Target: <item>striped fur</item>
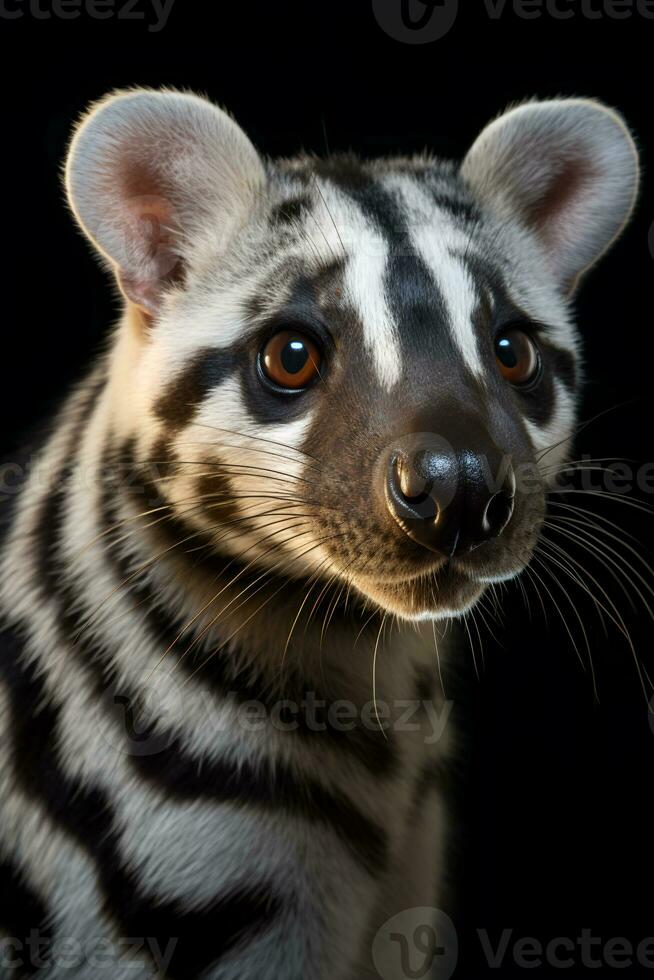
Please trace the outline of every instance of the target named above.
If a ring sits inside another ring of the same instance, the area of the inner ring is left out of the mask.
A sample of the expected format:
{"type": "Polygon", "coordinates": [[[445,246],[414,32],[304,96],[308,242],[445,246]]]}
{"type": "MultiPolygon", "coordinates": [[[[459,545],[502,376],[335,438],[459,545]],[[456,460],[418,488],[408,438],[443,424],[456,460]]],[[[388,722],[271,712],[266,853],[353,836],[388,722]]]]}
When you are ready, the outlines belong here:
{"type": "MultiPolygon", "coordinates": [[[[440,775],[453,741],[435,672],[437,655],[453,657],[458,640],[445,626],[478,599],[490,582],[516,576],[530,559],[543,511],[545,472],[530,494],[518,489],[517,515],[505,537],[449,565],[415,547],[380,508],[375,484],[379,461],[398,432],[439,432],[453,439],[452,422],[466,412],[487,426],[494,443],[519,464],[562,459],[573,430],[579,375],[579,346],[564,283],[577,275],[569,248],[553,262],[554,232],[520,214],[520,193],[505,182],[500,150],[495,174],[483,176],[475,147],[462,169],[426,157],[365,162],[352,157],[264,162],[229,117],[195,96],[134,91],[102,102],[82,124],[71,147],[66,182],[76,216],[116,275],[127,305],[109,352],[65,403],[13,509],[0,564],[0,726],[0,877],[16,898],[0,907],[0,933],[21,950],[22,967],[0,961],[0,976],[212,978],[361,978],[372,975],[371,944],[379,925],[403,908],[437,905],[442,895],[445,818],[440,775]],[[286,324],[311,331],[325,346],[320,380],[300,397],[279,397],[260,384],[256,354],[272,331],[286,324]],[[494,367],[493,336],[503,324],[533,324],[543,359],[543,380],[531,395],[509,390],[494,367]],[[35,928],[44,939],[41,965],[29,964],[25,943],[35,928]],[[85,951],[74,967],[62,966],[62,939],[85,951]],[[353,718],[347,729],[337,722],[344,705],[353,718]],[[102,945],[110,961],[100,966],[92,957],[102,945]]],[[[593,243],[590,219],[579,203],[581,260],[601,251],[616,230],[605,222],[593,243]]],[[[593,103],[558,103],[552,139],[560,139],[561,116],[610,118],[593,103]]],[[[618,162],[629,157],[622,125],[612,121],[603,138],[618,162]]],[[[526,140],[522,115],[516,131],[500,127],[499,141],[526,140]]],[[[622,222],[630,207],[626,172],[622,222]]]]}

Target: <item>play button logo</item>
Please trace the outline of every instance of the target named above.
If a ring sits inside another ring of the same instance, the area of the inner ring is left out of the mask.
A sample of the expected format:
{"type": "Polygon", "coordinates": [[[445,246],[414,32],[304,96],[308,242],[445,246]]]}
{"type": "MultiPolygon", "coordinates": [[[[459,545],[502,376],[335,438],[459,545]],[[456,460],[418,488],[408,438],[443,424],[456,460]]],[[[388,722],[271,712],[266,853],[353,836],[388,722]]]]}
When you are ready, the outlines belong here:
{"type": "Polygon", "coordinates": [[[378,931],[373,942],[372,955],[374,966],[382,980],[450,980],[456,968],[458,957],[458,936],[452,920],[442,911],[428,907],[405,909],[387,921],[378,931]]]}
{"type": "Polygon", "coordinates": [[[416,44],[431,43],[445,36],[453,26],[458,12],[458,0],[372,0],[373,10],[378,23],[389,36],[403,43],[416,44]]]}

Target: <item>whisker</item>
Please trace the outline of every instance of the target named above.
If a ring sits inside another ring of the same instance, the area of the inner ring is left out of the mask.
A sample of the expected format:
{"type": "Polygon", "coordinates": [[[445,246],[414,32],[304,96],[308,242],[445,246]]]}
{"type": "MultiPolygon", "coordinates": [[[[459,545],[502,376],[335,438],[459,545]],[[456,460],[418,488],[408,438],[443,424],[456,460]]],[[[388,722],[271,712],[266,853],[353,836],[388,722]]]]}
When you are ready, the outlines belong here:
{"type": "Polygon", "coordinates": [[[377,636],[373,653],[372,674],[372,683],[373,703],[377,724],[385,739],[388,740],[388,737],[383,727],[379,714],[377,703],[376,689],[377,685],[377,659],[380,642],[383,631],[388,615],[387,611],[384,611],[377,636]]]}
{"type": "MultiPolygon", "coordinates": [[[[206,423],[194,422],[193,424],[213,430],[229,434],[242,439],[248,439],[256,442],[260,442],[290,451],[306,457],[321,465],[321,460],[306,451],[284,443],[248,433],[240,432],[217,426],[206,423]]],[[[239,445],[232,448],[244,449],[248,448],[239,445]]],[[[253,450],[256,451],[265,452],[265,450],[253,450]]]]}
{"type": "MultiPolygon", "coordinates": [[[[192,475],[197,476],[214,476],[224,471],[229,471],[226,475],[239,475],[256,477],[260,474],[265,474],[267,479],[283,480],[290,483],[305,483],[315,488],[319,484],[296,474],[282,472],[266,467],[246,463],[240,464],[221,461],[214,461],[202,459],[198,460],[182,460],[175,458],[171,463],[176,466],[202,466],[208,468],[206,473],[192,475]]],[[[146,460],[144,466],[159,466],[170,465],[171,461],[146,460]]],[[[179,479],[180,474],[176,473],[168,476],[157,476],[157,482],[172,479],[179,479]]]]}
{"type": "MultiPolygon", "coordinates": [[[[328,206],[316,175],[314,175],[314,184],[321,198],[338,238],[344,255],[347,253],[342,239],[332,213],[328,206]]],[[[328,245],[330,244],[322,232],[328,245]]],[[[336,254],[332,250],[332,254],[337,258],[336,254]]]]}
{"type": "MultiPolygon", "coordinates": [[[[160,660],[156,663],[147,679],[152,675],[191,627],[224,592],[236,583],[236,581],[254,565],[256,559],[254,559],[235,576],[217,593],[210,598],[192,618],[188,620],[161,656],[160,660]]],[[[308,526],[308,522],[304,521],[299,524],[288,526],[278,529],[279,533],[296,529],[297,527],[308,526]]],[[[213,619],[194,642],[200,641],[212,627],[217,619],[213,619]]],[[[190,651],[191,647],[185,651],[180,660],[190,651]]],[[[255,582],[268,573],[267,569],[255,582]]],[[[229,606],[229,605],[220,610],[221,615],[229,606]]],[[[237,600],[244,592],[240,592],[236,597],[237,600]]],[[[257,541],[257,547],[263,541],[257,541]]],[[[267,554],[275,550],[273,547],[267,554]]],[[[275,536],[272,534],[267,537],[275,536]]]]}
{"type": "Polygon", "coordinates": [[[605,491],[593,490],[587,490],[572,488],[567,489],[559,489],[552,491],[548,491],[548,495],[553,494],[559,495],[562,494],[582,494],[607,499],[627,505],[646,513],[650,514],[654,513],[654,507],[642,503],[624,496],[605,491]]]}
{"type": "MultiPolygon", "coordinates": [[[[250,588],[264,577],[270,575],[270,570],[265,569],[260,575],[216,614],[196,637],[179,658],[179,664],[193,648],[198,645],[216,624],[225,611],[250,588]]],[[[209,600],[205,609],[212,604],[227,590],[235,585],[237,581],[261,560],[278,549],[278,544],[276,543],[262,555],[256,555],[209,600]]],[[[295,530],[300,527],[309,527],[308,521],[303,521],[296,524],[277,529],[273,532],[258,539],[249,547],[239,554],[238,561],[242,560],[244,555],[254,548],[259,548],[265,541],[275,537],[279,534],[295,530]]],[[[237,559],[233,559],[226,567],[225,572],[237,559]]],[[[280,561],[275,568],[284,563],[280,561]]]]}
{"type": "Polygon", "coordinates": [[[318,583],[318,576],[323,567],[330,560],[326,557],[320,564],[309,581],[309,586],[305,596],[291,625],[285,644],[281,661],[281,668],[283,668],[287,652],[291,642],[292,636],[302,613],[310,597],[313,590],[318,583]]]}
{"type": "MultiPolygon", "coordinates": [[[[283,582],[260,606],[241,623],[239,627],[223,642],[217,650],[213,651],[211,655],[190,675],[185,684],[188,684],[195,675],[206,666],[206,665],[219,650],[226,648],[229,644],[247,624],[273,600],[283,589],[287,588],[286,582],[283,582]]],[[[334,538],[347,536],[344,534],[338,535],[333,535],[316,543],[305,552],[296,557],[296,560],[302,558],[324,544],[326,540],[334,538]]]]}
{"type": "MultiPolygon", "coordinates": [[[[178,519],[185,519],[195,512],[206,509],[207,496],[183,498],[177,504],[191,504],[188,506],[175,508],[171,503],[150,512],[142,512],[119,521],[99,534],[82,548],[80,554],[84,554],[93,544],[124,526],[135,522],[150,514],[163,510],[168,512],[161,517],[132,529],[110,543],[114,547],[138,535],[141,531],[150,529],[166,522],[172,522],[178,519]]],[[[260,503],[254,503],[247,507],[240,507],[241,515],[236,518],[231,518],[198,530],[196,534],[209,533],[217,528],[229,527],[252,520],[253,516],[250,512],[260,507],[260,503]]],[[[281,497],[270,496],[270,500],[277,500],[280,504],[279,508],[270,509],[264,512],[258,511],[253,515],[261,519],[277,514],[284,508],[290,509],[294,507],[304,506],[303,502],[294,502],[281,497]]],[[[315,518],[316,514],[308,514],[304,516],[315,518]]]]}
{"type": "Polygon", "coordinates": [[[600,521],[605,524],[620,532],[623,537],[627,537],[634,541],[639,542],[639,539],[634,535],[624,530],[622,526],[591,509],[555,500],[548,501],[548,507],[552,507],[588,516],[600,521]]]}
{"type": "MultiPolygon", "coordinates": [[[[587,669],[571,630],[560,606],[549,587],[536,570],[532,568],[532,572],[538,578],[553,604],[556,611],[557,611],[572,644],[584,672],[587,669]]],[[[560,584],[547,565],[537,554],[534,554],[534,558],[550,575],[554,582],[560,586],[560,584]]],[[[565,590],[561,589],[569,602],[570,601],[565,590]]],[[[571,608],[576,612],[575,606],[571,608]]]]}
{"type": "Polygon", "coordinates": [[[468,623],[469,614],[467,613],[461,618],[468,637],[476,677],[478,682],[481,679],[475,650],[475,646],[473,642],[472,637],[468,623]]]}
{"type": "Polygon", "coordinates": [[[592,424],[611,412],[623,407],[625,407],[633,403],[634,399],[629,399],[614,405],[601,411],[590,419],[580,424],[576,427],[567,435],[557,442],[547,447],[535,456],[538,463],[550,452],[567,442],[590,426],[592,424]]]}
{"type": "MultiPolygon", "coordinates": [[[[654,590],[639,572],[628,564],[626,559],[618,551],[607,544],[603,545],[612,553],[609,555],[605,554],[591,538],[573,532],[567,527],[562,528],[553,522],[549,522],[548,526],[559,533],[568,535],[570,540],[576,541],[586,550],[593,553],[610,574],[612,569],[605,562],[609,562],[622,574],[641,600],[650,617],[654,619],[654,614],[649,604],[629,573],[632,573],[650,595],[654,598],[654,590]],[[625,565],[629,572],[622,568],[620,562],[625,565]]],[[[617,574],[613,572],[613,577],[618,581],[633,608],[635,608],[631,597],[617,574]]],[[[581,523],[572,518],[566,518],[560,517],[559,521],[573,522],[577,527],[581,523]]],[[[617,537],[599,526],[598,531],[619,541],[617,537]]],[[[619,542],[638,558],[641,557],[624,542],[619,542]]],[[[579,529],[580,533],[583,529],[583,525],[579,529]]]]}
{"type": "Polygon", "coordinates": [[[434,642],[439,680],[443,696],[446,701],[447,699],[443,678],[440,654],[436,632],[436,625],[433,619],[431,623],[434,642]]]}
{"type": "MultiPolygon", "coordinates": [[[[587,576],[604,597],[611,611],[607,610],[595,595],[593,598],[601,607],[610,619],[624,636],[631,652],[645,697],[647,697],[647,692],[639,660],[631,637],[622,616],[606,591],[591,573],[575,559],[549,539],[546,544],[560,550],[565,556],[567,561],[571,562],[583,575],[587,576]]],[[[541,539],[541,544],[545,543],[541,539]]]]}
{"type": "MultiPolygon", "coordinates": [[[[180,657],[178,664],[191,651],[216,624],[222,615],[243,595],[263,578],[268,577],[288,560],[288,556],[284,556],[274,565],[272,570],[265,569],[260,575],[216,614],[180,657]]],[[[257,555],[211,599],[209,605],[214,602],[244,574],[260,560],[277,550],[279,544],[275,543],[272,547],[262,555],[257,555]]],[[[302,522],[296,525],[280,529],[257,540],[254,544],[239,555],[239,560],[242,560],[243,556],[254,547],[259,547],[265,541],[275,537],[280,533],[284,533],[302,527],[308,526],[307,522],[302,522]]],[[[255,593],[265,588],[265,582],[255,593]]],[[[244,604],[242,603],[233,610],[238,610],[244,604]]],[[[295,561],[298,556],[292,556],[295,561]]]]}

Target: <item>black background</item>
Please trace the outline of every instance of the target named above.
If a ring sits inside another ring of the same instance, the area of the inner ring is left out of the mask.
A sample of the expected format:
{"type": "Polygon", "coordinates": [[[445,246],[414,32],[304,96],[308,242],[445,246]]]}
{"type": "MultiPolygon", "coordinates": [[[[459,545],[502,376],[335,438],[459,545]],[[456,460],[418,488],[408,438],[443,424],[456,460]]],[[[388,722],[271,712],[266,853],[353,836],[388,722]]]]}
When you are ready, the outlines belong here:
{"type": "MultiPolygon", "coordinates": [[[[647,237],[654,217],[652,58],[654,22],[636,14],[628,18],[523,19],[508,4],[500,19],[490,19],[482,2],[467,0],[449,34],[429,45],[400,43],[380,29],[369,1],[212,3],[177,0],[167,27],[155,34],[142,21],[0,19],[4,69],[4,272],[9,314],[3,325],[0,417],[6,429],[2,449],[13,453],[31,424],[48,414],[103,341],[118,310],[114,294],[66,212],[58,176],[72,122],[88,102],[119,86],[169,84],[202,91],[228,107],[262,150],[271,155],[353,148],[367,155],[429,148],[445,156],[461,156],[482,126],[505,105],[528,96],[593,95],[621,109],[635,133],[643,152],[644,187],[635,221],[608,258],[586,280],[578,298],[579,321],[586,343],[588,380],[582,412],[584,420],[606,411],[579,434],[576,454],[651,460],[654,340],[650,299],[654,264],[647,237]]],[[[633,656],[620,631],[609,625],[607,638],[581,588],[565,587],[588,629],[599,693],[596,699],[589,670],[583,671],[551,598],[546,595],[547,624],[532,593],[532,623],[516,588],[505,597],[505,624],[494,624],[495,639],[480,624],[484,653],[478,681],[469,655],[453,683],[456,719],[468,734],[454,791],[458,842],[453,851],[452,875],[458,886],[451,910],[462,942],[459,976],[486,976],[476,929],[488,929],[495,945],[502,929],[513,929],[513,938],[577,937],[585,927],[604,940],[625,936],[635,943],[653,934],[654,860],[651,843],[654,737],[633,656]]],[[[616,582],[595,563],[592,572],[624,615],[639,659],[654,677],[651,622],[640,600],[633,611],[616,582]]],[[[646,557],[654,537],[653,517],[616,501],[573,498],[593,507],[636,535],[646,557]]],[[[560,585],[549,583],[587,660],[580,629],[560,585]]],[[[509,953],[499,975],[523,976],[509,953]]],[[[580,964],[566,974],[584,977],[590,969],[580,964]]],[[[559,976],[560,970],[541,968],[534,975],[559,976]]]]}

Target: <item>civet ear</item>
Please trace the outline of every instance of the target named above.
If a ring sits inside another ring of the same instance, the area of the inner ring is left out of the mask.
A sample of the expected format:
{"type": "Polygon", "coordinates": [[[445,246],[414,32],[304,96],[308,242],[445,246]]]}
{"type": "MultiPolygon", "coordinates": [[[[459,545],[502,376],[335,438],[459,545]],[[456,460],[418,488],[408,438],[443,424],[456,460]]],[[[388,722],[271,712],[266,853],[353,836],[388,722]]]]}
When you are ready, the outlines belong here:
{"type": "Polygon", "coordinates": [[[484,129],[462,163],[462,176],[479,199],[504,217],[517,219],[534,231],[543,243],[554,275],[566,293],[573,289],[582,273],[595,263],[620,233],[630,217],[637,195],[639,179],[638,153],[622,117],[597,101],[578,99],[558,99],[550,101],[528,103],[507,111],[484,129]]]}
{"type": "Polygon", "coordinates": [[[179,276],[193,240],[211,225],[225,242],[246,219],[265,181],[262,163],[250,140],[227,114],[202,97],[171,91],[135,90],[111,95],[91,109],[77,128],[68,154],[65,178],[69,202],[79,224],[114,271],[123,294],[148,313],[156,314],[166,285],[179,276]]]}

